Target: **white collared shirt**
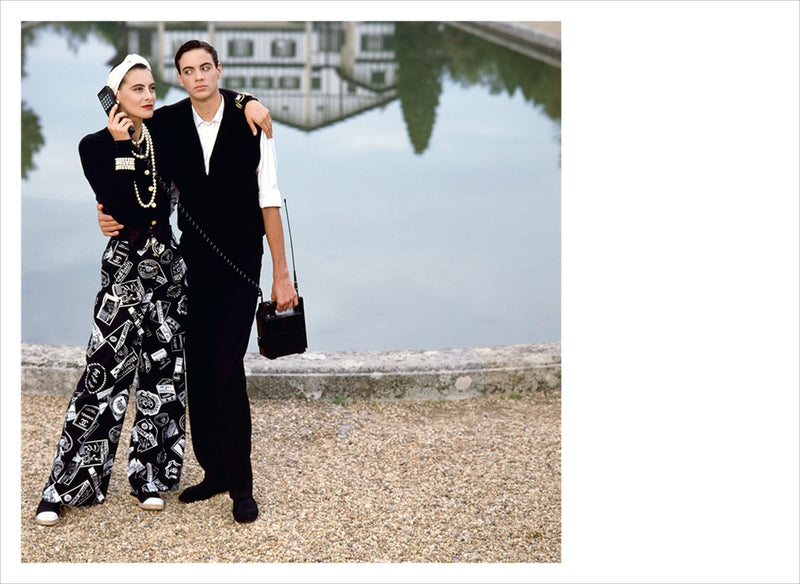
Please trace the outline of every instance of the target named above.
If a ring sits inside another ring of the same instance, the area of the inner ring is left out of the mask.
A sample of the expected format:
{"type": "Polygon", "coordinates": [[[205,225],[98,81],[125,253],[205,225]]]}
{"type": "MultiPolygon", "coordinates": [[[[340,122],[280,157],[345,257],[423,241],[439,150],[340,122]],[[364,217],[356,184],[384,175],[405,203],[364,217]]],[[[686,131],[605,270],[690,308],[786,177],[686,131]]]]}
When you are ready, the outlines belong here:
{"type": "MultiPolygon", "coordinates": [[[[260,160],[257,170],[259,190],[259,202],[261,207],[281,207],[281,196],[277,181],[277,166],[274,139],[267,139],[263,130],[260,134],[260,160]]],[[[224,95],[219,107],[210,123],[203,120],[192,106],[192,113],[203,152],[206,174],[208,175],[210,168],[210,160],[223,116],[224,106],[224,95]]]]}

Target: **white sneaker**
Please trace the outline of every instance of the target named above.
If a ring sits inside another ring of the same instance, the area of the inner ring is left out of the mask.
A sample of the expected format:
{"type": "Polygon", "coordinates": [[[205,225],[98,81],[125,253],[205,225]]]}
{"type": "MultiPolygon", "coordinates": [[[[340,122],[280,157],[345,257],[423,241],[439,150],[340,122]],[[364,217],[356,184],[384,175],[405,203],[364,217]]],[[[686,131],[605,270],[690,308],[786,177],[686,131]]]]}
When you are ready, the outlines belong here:
{"type": "Polygon", "coordinates": [[[55,525],[59,520],[60,518],[58,513],[51,511],[44,511],[37,514],[35,520],[36,524],[40,525],[49,526],[55,525]]]}
{"type": "Polygon", "coordinates": [[[144,501],[138,502],[138,506],[142,508],[147,510],[151,510],[160,511],[164,509],[164,501],[162,498],[155,496],[145,499],[144,501]]]}

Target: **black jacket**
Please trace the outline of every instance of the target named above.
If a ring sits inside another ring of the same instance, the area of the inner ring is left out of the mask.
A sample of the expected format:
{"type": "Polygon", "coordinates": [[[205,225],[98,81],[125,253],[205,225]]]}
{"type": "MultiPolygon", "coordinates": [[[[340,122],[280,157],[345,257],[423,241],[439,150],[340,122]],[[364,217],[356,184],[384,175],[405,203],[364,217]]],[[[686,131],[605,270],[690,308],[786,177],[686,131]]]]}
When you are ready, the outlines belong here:
{"type": "MultiPolygon", "coordinates": [[[[157,192],[156,208],[143,208],[137,201],[134,189],[134,178],[143,202],[148,203],[151,197],[152,175],[145,175],[147,160],[135,159],[135,170],[116,170],[116,157],[133,158],[131,140],[115,142],[107,127],[83,137],[79,144],[79,153],[84,173],[94,192],[96,200],[104,206],[104,210],[127,228],[142,228],[152,226],[154,221],[161,225],[169,225],[170,204],[169,193],[160,187],[157,192]]],[[[163,170],[161,164],[167,157],[155,145],[156,167],[160,174],[169,172],[165,162],[163,170]]]]}

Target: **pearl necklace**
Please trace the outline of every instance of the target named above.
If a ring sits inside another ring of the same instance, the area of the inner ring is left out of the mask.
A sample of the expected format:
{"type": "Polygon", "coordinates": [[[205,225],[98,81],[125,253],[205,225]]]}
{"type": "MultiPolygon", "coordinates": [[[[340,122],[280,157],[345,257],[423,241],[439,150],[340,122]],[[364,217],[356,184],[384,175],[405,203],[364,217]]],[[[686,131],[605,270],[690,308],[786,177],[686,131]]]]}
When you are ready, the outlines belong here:
{"type": "Polygon", "coordinates": [[[142,122],[141,138],[138,142],[131,140],[137,148],[132,149],[133,157],[143,160],[149,157],[149,171],[152,175],[152,184],[149,188],[152,194],[150,201],[145,204],[142,200],[139,193],[138,186],[134,177],[134,187],[136,199],[141,207],[146,208],[156,208],[157,180],[154,148],[152,138],[146,125],[142,122]],[[137,150],[138,146],[144,142],[144,149],[140,154],[137,150]]]}

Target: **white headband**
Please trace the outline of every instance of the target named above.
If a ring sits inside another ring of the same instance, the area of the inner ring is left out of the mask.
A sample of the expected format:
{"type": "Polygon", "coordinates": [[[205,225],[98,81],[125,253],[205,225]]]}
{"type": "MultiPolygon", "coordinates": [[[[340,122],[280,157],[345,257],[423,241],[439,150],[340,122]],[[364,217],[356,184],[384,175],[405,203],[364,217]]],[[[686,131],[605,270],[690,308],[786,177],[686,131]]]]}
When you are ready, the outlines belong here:
{"type": "Polygon", "coordinates": [[[126,74],[134,65],[141,64],[145,66],[149,70],[151,70],[150,66],[147,60],[136,54],[128,54],[123,61],[112,69],[108,76],[106,84],[108,86],[116,93],[122,80],[126,74]]]}

